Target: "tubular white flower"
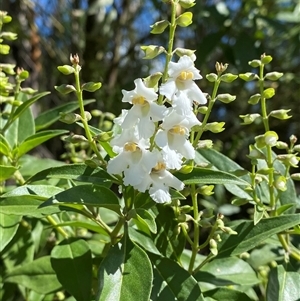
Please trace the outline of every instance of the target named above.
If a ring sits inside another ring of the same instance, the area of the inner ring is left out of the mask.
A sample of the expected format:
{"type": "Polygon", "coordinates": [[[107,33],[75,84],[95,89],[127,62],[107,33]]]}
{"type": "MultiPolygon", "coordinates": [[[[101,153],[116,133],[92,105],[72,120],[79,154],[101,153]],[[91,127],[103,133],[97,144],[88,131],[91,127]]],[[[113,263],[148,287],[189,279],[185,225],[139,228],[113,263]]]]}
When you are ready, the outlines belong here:
{"type": "Polygon", "coordinates": [[[168,152],[168,149],[173,150],[180,154],[187,159],[194,159],[195,155],[195,150],[191,143],[187,139],[189,134],[189,130],[195,125],[201,124],[200,122],[192,112],[189,114],[184,116],[179,114],[175,111],[173,109],[169,109],[170,113],[165,117],[160,129],[158,131],[155,137],[155,141],[158,146],[162,148],[166,152],[168,152]]]}
{"type": "Polygon", "coordinates": [[[175,189],[181,191],[184,187],[184,183],[182,182],[165,169],[166,165],[162,162],[158,162],[158,163],[148,176],[144,177],[143,181],[138,185],[136,185],[133,187],[142,192],[145,192],[148,188],[150,196],[155,202],[160,203],[165,203],[171,201],[171,197],[169,191],[170,186],[175,189]]]}
{"type": "Polygon", "coordinates": [[[155,92],[153,88],[149,88],[145,86],[141,78],[139,78],[134,81],[135,85],[135,89],[131,91],[122,90],[123,96],[122,102],[128,102],[133,105],[124,118],[123,122],[120,124],[124,129],[128,129],[136,125],[138,130],[138,134],[140,138],[150,138],[154,134],[155,128],[154,122],[160,121],[164,116],[166,112],[166,106],[160,106],[155,102],[158,96],[155,92]]]}
{"type": "Polygon", "coordinates": [[[191,104],[194,101],[200,104],[204,104],[208,101],[205,96],[198,86],[195,84],[194,80],[201,79],[202,77],[199,70],[195,68],[193,60],[189,56],[185,55],[179,59],[178,63],[172,62],[169,63],[169,69],[168,73],[170,78],[160,88],[160,93],[165,96],[170,100],[173,101],[175,96],[180,97],[178,92],[182,92],[179,94],[185,94],[191,104]]]}

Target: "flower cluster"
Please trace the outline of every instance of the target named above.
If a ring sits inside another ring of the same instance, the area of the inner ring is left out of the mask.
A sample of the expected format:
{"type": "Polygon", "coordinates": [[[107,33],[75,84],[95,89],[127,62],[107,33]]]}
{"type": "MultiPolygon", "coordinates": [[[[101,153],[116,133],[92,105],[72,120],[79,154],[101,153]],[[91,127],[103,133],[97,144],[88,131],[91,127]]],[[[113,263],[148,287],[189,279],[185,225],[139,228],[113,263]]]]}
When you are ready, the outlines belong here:
{"type": "Polygon", "coordinates": [[[131,91],[122,90],[123,96],[122,102],[127,102],[133,105],[130,110],[123,110],[121,116],[113,121],[120,127],[121,132],[114,137],[111,142],[114,152],[118,155],[109,161],[107,169],[110,174],[124,174],[124,185],[130,185],[141,192],[149,191],[150,196],[155,202],[162,203],[169,202],[171,198],[169,191],[170,187],[180,191],[184,188],[184,184],[172,174],[169,170],[179,170],[185,160],[195,159],[195,151],[189,140],[189,133],[192,127],[200,124],[193,111],[193,102],[200,104],[206,104],[206,98],[194,81],[202,78],[193,61],[189,56],[183,55],[177,63],[170,61],[168,71],[169,79],[159,87],[159,93],[165,97],[165,104],[158,104],[158,90],[147,86],[144,81],[139,78],[134,81],[135,89],[131,91]]]}

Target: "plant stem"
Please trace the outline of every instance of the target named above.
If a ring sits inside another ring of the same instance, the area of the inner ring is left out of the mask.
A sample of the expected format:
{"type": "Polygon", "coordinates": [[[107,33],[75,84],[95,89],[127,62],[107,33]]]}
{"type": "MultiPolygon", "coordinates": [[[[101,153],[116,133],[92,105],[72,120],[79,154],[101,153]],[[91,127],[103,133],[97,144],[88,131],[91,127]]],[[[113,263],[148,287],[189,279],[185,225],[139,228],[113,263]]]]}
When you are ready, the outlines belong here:
{"type": "Polygon", "coordinates": [[[80,67],[79,65],[74,65],[75,73],[74,71],[75,81],[76,95],[78,100],[80,111],[80,112],[82,123],[84,127],[85,133],[88,140],[90,146],[96,155],[99,160],[104,164],[106,164],[106,162],[103,158],[99,151],[95,141],[93,138],[89,128],[84,109],[83,99],[82,94],[82,90],[81,88],[79,75],[80,67]]]}

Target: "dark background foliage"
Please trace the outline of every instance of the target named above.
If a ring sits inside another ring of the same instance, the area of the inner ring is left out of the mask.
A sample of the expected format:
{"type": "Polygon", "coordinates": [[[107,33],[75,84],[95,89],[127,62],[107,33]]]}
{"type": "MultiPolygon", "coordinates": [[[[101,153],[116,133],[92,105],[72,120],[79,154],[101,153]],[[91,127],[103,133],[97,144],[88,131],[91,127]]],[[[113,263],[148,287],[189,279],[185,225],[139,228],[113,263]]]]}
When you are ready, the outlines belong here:
{"type": "MultiPolygon", "coordinates": [[[[164,57],[159,57],[152,61],[143,60],[143,53],[139,46],[152,44],[167,46],[167,32],[161,35],[153,35],[149,33],[151,24],[158,20],[167,19],[169,12],[168,5],[159,0],[44,0],[40,1],[16,0],[7,0],[1,5],[1,9],[9,12],[13,19],[9,29],[18,33],[20,39],[12,43],[12,54],[9,60],[29,71],[31,75],[27,84],[42,91],[47,90],[53,92],[41,102],[36,112],[53,107],[63,102],[74,100],[70,94],[63,98],[54,90],[54,86],[67,82],[71,83],[73,79],[64,77],[57,71],[56,66],[69,63],[69,53],[78,53],[81,59],[82,69],[82,81],[101,81],[104,85],[97,93],[85,95],[86,98],[95,98],[97,102],[87,108],[113,112],[117,116],[121,111],[121,89],[133,89],[133,80],[138,77],[145,77],[153,72],[162,70],[164,57]]],[[[277,131],[281,140],[287,141],[291,134],[300,135],[300,55],[299,51],[300,47],[299,35],[300,31],[299,12],[300,6],[297,0],[229,0],[225,1],[217,0],[198,1],[192,9],[194,16],[192,25],[187,28],[179,28],[174,47],[184,47],[196,50],[197,59],[196,64],[203,75],[213,72],[216,61],[229,64],[228,72],[241,73],[252,71],[247,61],[260,57],[263,52],[270,55],[274,58],[269,70],[282,72],[286,75],[274,85],[277,94],[269,101],[271,109],[292,109],[293,117],[286,121],[272,119],[271,128],[277,131]]],[[[246,155],[248,151],[247,146],[254,141],[254,135],[260,133],[263,124],[254,124],[240,128],[240,115],[254,112],[257,108],[246,103],[251,94],[256,93],[255,87],[238,80],[230,85],[224,84],[220,91],[237,95],[237,99],[228,106],[217,103],[210,121],[226,121],[226,131],[211,137],[223,152],[243,165],[247,164],[246,155]]],[[[47,146],[54,157],[59,157],[62,151],[62,144],[58,141],[47,146]]],[[[211,93],[211,84],[205,78],[198,83],[204,92],[211,93]]]]}

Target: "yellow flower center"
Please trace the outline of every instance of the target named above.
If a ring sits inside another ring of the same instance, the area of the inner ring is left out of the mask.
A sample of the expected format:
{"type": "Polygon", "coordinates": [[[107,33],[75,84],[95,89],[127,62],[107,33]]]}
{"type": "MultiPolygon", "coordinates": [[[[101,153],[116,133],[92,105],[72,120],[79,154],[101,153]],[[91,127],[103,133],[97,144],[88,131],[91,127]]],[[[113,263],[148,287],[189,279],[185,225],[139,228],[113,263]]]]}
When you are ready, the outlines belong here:
{"type": "Polygon", "coordinates": [[[176,78],[179,80],[183,81],[188,80],[192,80],[193,78],[194,77],[192,72],[186,71],[182,71],[178,77],[176,78]]]}
{"type": "Polygon", "coordinates": [[[163,162],[158,162],[154,168],[153,167],[152,172],[158,172],[166,169],[166,164],[163,162]]]}
{"type": "Polygon", "coordinates": [[[185,128],[179,125],[174,126],[171,130],[170,128],[170,132],[174,134],[185,135],[185,128]]]}
{"type": "Polygon", "coordinates": [[[138,96],[132,99],[132,104],[135,105],[143,105],[147,104],[147,102],[145,98],[146,97],[140,96],[138,96]]]}
{"type": "Polygon", "coordinates": [[[130,142],[129,142],[124,145],[124,149],[125,151],[134,152],[138,150],[139,150],[139,148],[136,143],[130,142]]]}

